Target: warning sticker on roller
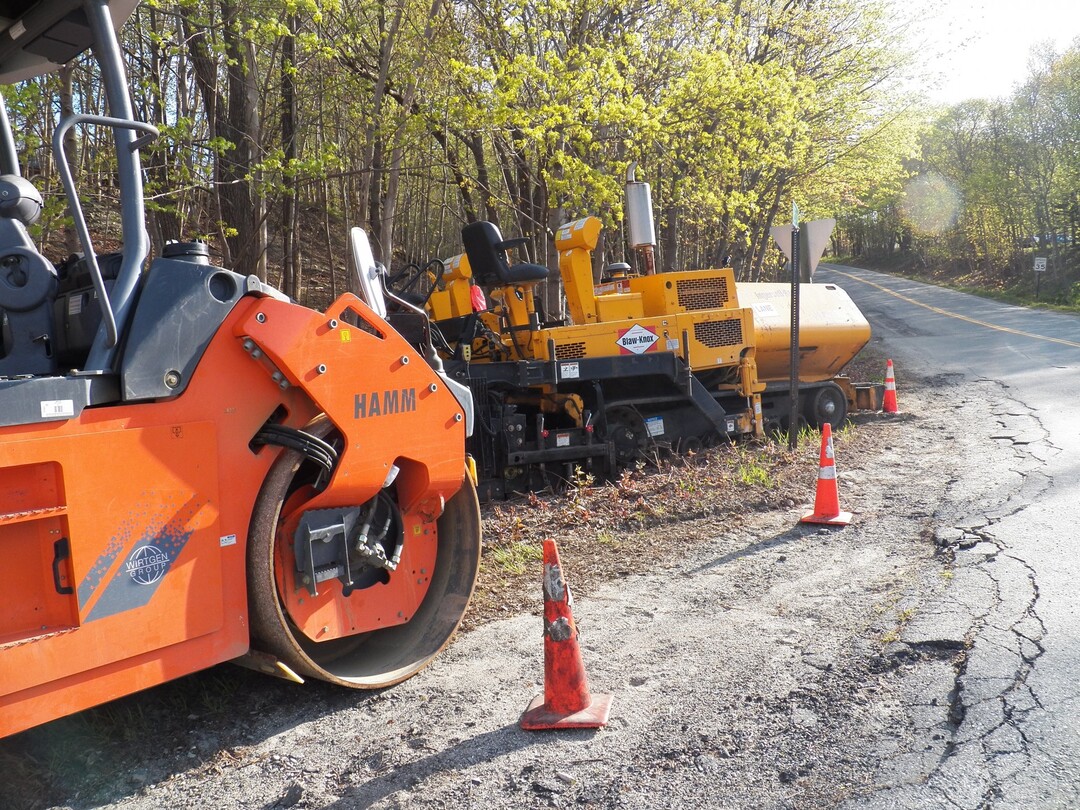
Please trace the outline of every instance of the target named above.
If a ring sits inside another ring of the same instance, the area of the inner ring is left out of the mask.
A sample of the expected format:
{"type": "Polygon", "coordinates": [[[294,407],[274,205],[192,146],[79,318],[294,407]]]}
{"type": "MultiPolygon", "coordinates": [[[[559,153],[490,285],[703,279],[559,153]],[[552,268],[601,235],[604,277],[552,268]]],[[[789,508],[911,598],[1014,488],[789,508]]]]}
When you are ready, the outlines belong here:
{"type": "Polygon", "coordinates": [[[620,330],[617,341],[621,354],[641,354],[647,352],[656,344],[659,339],[658,335],[652,329],[636,324],[627,330],[620,330]]]}

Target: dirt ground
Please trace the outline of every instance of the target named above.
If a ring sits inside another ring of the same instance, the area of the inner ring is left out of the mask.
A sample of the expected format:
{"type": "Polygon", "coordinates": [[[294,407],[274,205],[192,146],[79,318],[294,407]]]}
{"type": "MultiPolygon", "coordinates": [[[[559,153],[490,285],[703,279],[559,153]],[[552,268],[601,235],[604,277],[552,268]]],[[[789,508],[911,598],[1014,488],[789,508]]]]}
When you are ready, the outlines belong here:
{"type": "Polygon", "coordinates": [[[829,807],[872,791],[884,732],[904,721],[898,686],[906,670],[926,656],[949,668],[959,665],[963,650],[926,648],[897,653],[895,642],[921,602],[948,586],[950,558],[934,542],[936,504],[958,464],[941,436],[964,429],[960,393],[943,380],[904,382],[901,416],[860,415],[836,436],[841,507],[856,513],[848,528],[820,528],[796,522],[813,501],[818,455],[817,438],[805,437],[794,457],[780,444],[713,449],[691,459],[661,459],[658,467],[630,471],[617,483],[487,507],[485,552],[480,583],[463,632],[432,666],[404,684],[376,693],[355,693],[316,683],[298,687],[225,666],[0,742],[0,808],[158,808],[571,807],[829,807]],[[517,718],[543,685],[539,547],[544,536],[556,538],[570,586],[591,688],[614,696],[610,724],[600,731],[521,732],[517,718]]]}

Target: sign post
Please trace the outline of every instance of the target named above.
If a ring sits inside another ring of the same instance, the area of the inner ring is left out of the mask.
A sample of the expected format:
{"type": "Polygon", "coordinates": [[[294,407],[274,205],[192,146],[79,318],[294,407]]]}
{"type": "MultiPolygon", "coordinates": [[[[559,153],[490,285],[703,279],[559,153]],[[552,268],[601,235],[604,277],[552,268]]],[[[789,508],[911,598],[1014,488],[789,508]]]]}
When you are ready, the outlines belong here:
{"type": "Polygon", "coordinates": [[[1041,274],[1047,270],[1047,257],[1034,257],[1034,268],[1036,284],[1035,291],[1035,301],[1039,300],[1041,274]]]}
{"type": "Polygon", "coordinates": [[[790,346],[790,392],[788,429],[788,445],[791,450],[797,450],[799,421],[798,416],[799,393],[798,387],[799,345],[799,286],[800,278],[798,209],[793,201],[793,211],[791,237],[791,310],[790,323],[791,327],[790,346]]]}
{"type": "Polygon", "coordinates": [[[792,203],[792,225],[771,226],[770,232],[780,249],[790,261],[791,273],[791,334],[789,424],[789,449],[797,449],[799,383],[799,284],[812,282],[813,273],[828,242],[835,225],[835,219],[809,221],[800,228],[798,206],[792,203]]]}

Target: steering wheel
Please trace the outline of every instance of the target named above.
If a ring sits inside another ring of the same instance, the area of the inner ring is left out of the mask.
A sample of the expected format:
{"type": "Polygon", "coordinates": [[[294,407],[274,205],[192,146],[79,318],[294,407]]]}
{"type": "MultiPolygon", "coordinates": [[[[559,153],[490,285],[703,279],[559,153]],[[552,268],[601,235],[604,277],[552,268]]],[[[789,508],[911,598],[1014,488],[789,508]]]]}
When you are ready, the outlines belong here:
{"type": "Polygon", "coordinates": [[[386,288],[393,289],[398,295],[405,296],[422,278],[431,277],[431,282],[425,294],[411,294],[412,299],[420,306],[425,306],[438,285],[445,270],[445,266],[441,260],[433,259],[423,266],[411,262],[386,279],[386,288]],[[399,285],[399,281],[407,276],[405,282],[399,285]]]}

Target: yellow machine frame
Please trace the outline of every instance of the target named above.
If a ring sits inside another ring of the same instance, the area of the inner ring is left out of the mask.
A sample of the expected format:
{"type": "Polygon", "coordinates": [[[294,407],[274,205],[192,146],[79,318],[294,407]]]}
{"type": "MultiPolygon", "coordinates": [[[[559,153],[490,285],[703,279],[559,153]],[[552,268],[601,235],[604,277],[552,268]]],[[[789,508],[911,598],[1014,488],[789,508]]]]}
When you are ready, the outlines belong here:
{"type": "MultiPolygon", "coordinates": [[[[593,280],[591,251],[595,249],[602,225],[598,218],[588,217],[563,225],[556,234],[560,270],[572,325],[534,328],[536,308],[531,284],[500,287],[490,292],[494,311],[480,315],[492,330],[502,336],[506,359],[559,361],[658,352],[674,352],[696,370],[728,368],[732,370],[717,387],[748,398],[748,413],[760,413],[759,393],[765,388],[756,375],[753,310],[740,305],[733,271],[728,268],[633,277],[618,285],[605,285],[610,291],[598,292],[593,280]]],[[[433,294],[429,305],[434,321],[471,312],[468,306],[470,272],[465,254],[448,260],[442,288],[433,294]]],[[[760,432],[760,420],[755,420],[754,432],[760,432]]]]}

